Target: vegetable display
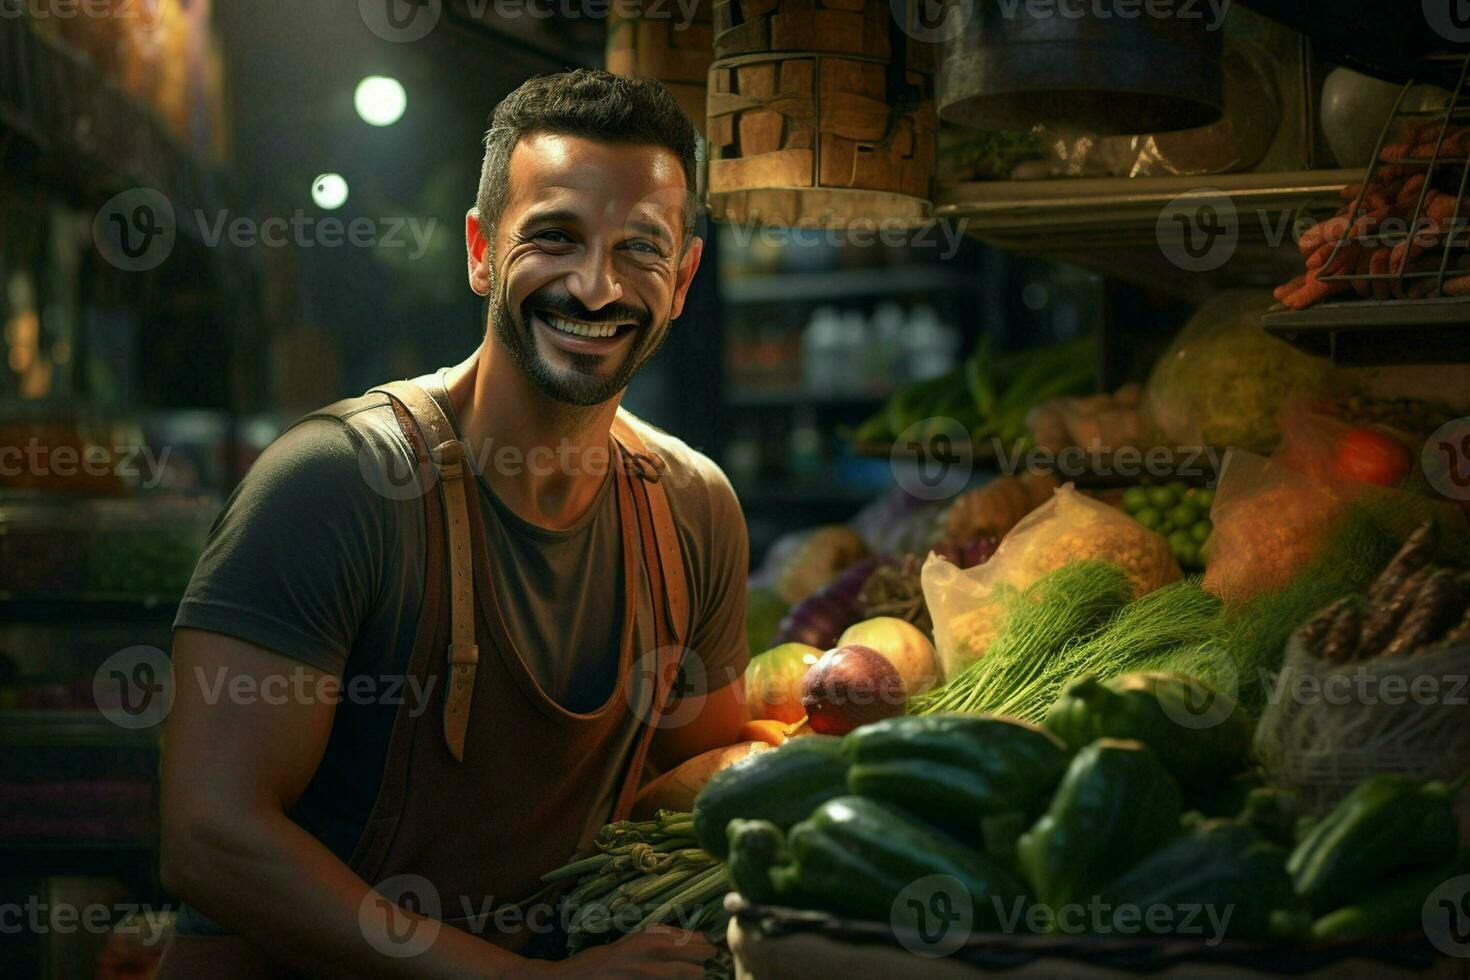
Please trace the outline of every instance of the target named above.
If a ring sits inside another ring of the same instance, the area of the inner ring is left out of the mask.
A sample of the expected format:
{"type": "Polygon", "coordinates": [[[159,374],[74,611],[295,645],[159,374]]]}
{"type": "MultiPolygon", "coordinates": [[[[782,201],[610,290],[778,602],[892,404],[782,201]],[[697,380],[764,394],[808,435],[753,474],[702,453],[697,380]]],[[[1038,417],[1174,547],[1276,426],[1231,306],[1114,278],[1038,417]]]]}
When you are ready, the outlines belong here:
{"type": "Polygon", "coordinates": [[[1101,738],[1133,739],[1149,746],[1181,785],[1206,785],[1218,782],[1221,773],[1237,772],[1245,767],[1254,726],[1231,696],[1216,691],[1201,680],[1176,673],[1146,672],[1117,677],[1104,682],[1088,676],[1070,684],[1047,713],[1046,727],[1075,749],[1101,738]]]}
{"type": "Polygon", "coordinates": [[[1030,814],[1054,788],[1067,767],[1068,757],[1064,744],[1044,730],[1008,719],[985,716],[942,715],[898,717],[858,728],[844,740],[843,751],[849,761],[848,786],[854,793],[888,801],[943,824],[968,826],[979,817],[1014,811],[1030,814]]]}
{"type": "Polygon", "coordinates": [[[1161,486],[1149,487],[1131,487],[1124,491],[1122,501],[1123,509],[1141,524],[1165,537],[1175,558],[1186,572],[1203,570],[1205,563],[1203,551],[1213,529],[1209,516],[1215,492],[1207,488],[1190,488],[1177,480],[1161,486]]]}
{"type": "Polygon", "coordinates": [[[730,887],[723,864],[695,844],[692,818],[688,812],[660,811],[653,820],[625,821],[604,826],[595,839],[595,853],[542,876],[549,883],[575,878],[575,883],[564,899],[568,912],[568,951],[574,953],[625,932],[634,932],[665,922],[686,929],[701,929],[712,934],[722,933],[728,916],[723,907],[723,897],[730,887]]]}
{"type": "MultiPolygon", "coordinates": [[[[852,436],[855,443],[884,449],[913,426],[929,417],[952,421],[969,433],[978,458],[988,455],[992,438],[1010,444],[1026,438],[1026,416],[1035,405],[1066,395],[1083,394],[1095,388],[1095,346],[1088,340],[995,355],[986,336],[982,338],[962,367],[947,375],[914,384],[894,394],[884,408],[860,425],[852,436]]],[[[944,430],[918,433],[922,442],[944,430]]]]}
{"type": "Polygon", "coordinates": [[[971,896],[976,923],[982,928],[998,924],[997,900],[1002,908],[1024,895],[1024,886],[1010,871],[978,850],[966,846],[896,806],[859,796],[843,796],[826,802],[786,834],[785,848],[772,847],[772,828],[762,828],[757,834],[737,824],[731,835],[732,859],[752,870],[741,872],[746,876],[758,874],[762,866],[771,883],[767,892],[787,902],[813,903],[820,908],[910,928],[920,925],[915,916],[925,911],[922,903],[899,902],[901,895],[915,882],[932,875],[943,875],[958,881],[971,896]]]}
{"type": "Polygon", "coordinates": [[[1296,890],[1316,913],[1326,912],[1374,889],[1378,882],[1395,873],[1444,865],[1454,859],[1458,842],[1454,800],[1460,787],[1437,782],[1424,782],[1393,774],[1381,774],[1362,783],[1309,831],[1290,856],[1285,868],[1295,883],[1296,890]]]}
{"type": "Polygon", "coordinates": [[[1470,577],[1430,563],[1437,541],[1436,525],[1429,521],[1418,527],[1364,595],[1349,595],[1328,606],[1296,631],[1297,641],[1308,651],[1323,660],[1337,662],[1410,656],[1457,644],[1470,642],[1470,577]]]}
{"type": "Polygon", "coordinates": [[[1075,756],[1045,814],[1017,843],[1018,860],[1039,901],[1055,910],[1097,893],[1097,889],[1140,860],[1176,832],[1181,812],[1180,790],[1152,750],[1139,742],[1105,739],[1090,744],[1075,756]]]}
{"type": "Polygon", "coordinates": [[[693,803],[691,831],[702,848],[718,856],[726,855],[726,825],[733,819],[762,819],[785,829],[805,817],[821,802],[846,792],[847,767],[839,738],[813,735],[793,739],[775,750],[752,757],[715,775],[693,803]]]}

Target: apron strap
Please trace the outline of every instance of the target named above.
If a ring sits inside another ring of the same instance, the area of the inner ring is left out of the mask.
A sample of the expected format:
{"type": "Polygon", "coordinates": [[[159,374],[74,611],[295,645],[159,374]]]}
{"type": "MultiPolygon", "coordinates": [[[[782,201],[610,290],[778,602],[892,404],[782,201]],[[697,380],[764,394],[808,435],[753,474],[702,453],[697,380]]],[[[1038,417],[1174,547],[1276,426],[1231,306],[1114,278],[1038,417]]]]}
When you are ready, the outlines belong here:
{"type": "Polygon", "coordinates": [[[450,571],[450,641],[447,653],[449,666],[443,716],[443,731],[446,744],[453,758],[462,763],[479,654],[475,638],[473,563],[464,474],[464,447],[442,409],[425,387],[438,379],[431,375],[422,379],[391,382],[373,389],[398,401],[408,410],[425,436],[442,495],[450,571]]]}
{"type": "Polygon", "coordinates": [[[664,588],[663,598],[668,628],[674,644],[682,644],[687,637],[690,625],[690,603],[680,543],[661,477],[666,470],[663,460],[649,449],[630,423],[628,414],[620,408],[611,427],[612,435],[626,450],[645,490],[664,588]]]}
{"type": "Polygon", "coordinates": [[[654,609],[656,649],[652,697],[646,721],[636,741],[616,802],[611,820],[627,819],[635,800],[650,747],[668,704],[683,656],[690,623],[688,587],[677,532],[661,478],[666,469],[663,460],[649,450],[630,424],[625,412],[619,411],[610,431],[623,453],[626,464],[617,478],[641,485],[642,493],[633,488],[639,528],[654,609]]]}

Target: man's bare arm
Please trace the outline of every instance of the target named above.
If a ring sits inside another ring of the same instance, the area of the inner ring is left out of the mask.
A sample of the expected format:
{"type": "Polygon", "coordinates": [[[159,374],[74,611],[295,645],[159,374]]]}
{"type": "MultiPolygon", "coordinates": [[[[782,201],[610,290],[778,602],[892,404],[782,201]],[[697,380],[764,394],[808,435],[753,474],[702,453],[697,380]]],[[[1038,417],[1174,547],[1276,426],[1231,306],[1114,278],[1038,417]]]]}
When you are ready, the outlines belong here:
{"type": "Polygon", "coordinates": [[[684,761],[709,750],[737,742],[741,726],[750,720],[750,710],[741,679],[736,680],[709,694],[688,696],[671,704],[650,746],[650,757],[655,766],[662,770],[670,769],[684,761]]]}
{"type": "Polygon", "coordinates": [[[285,816],[303,790],[322,759],[335,711],[332,703],[301,703],[288,697],[237,703],[229,695],[228,679],[245,674],[256,683],[306,668],[295,661],[244,641],[204,631],[179,629],[174,645],[175,699],[164,738],[162,876],[169,891],[256,944],[283,963],[310,976],[452,978],[539,975],[544,972],[596,975],[699,975],[699,961],[710,952],[708,945],[682,937],[646,936],[608,946],[596,956],[580,956],[560,964],[533,963],[452,927],[440,928],[433,944],[420,955],[395,959],[378,952],[365,940],[358,913],[372,889],[321,843],[285,816]],[[205,690],[221,692],[210,704],[205,690]],[[228,682],[220,689],[213,684],[220,675],[228,682]]]}

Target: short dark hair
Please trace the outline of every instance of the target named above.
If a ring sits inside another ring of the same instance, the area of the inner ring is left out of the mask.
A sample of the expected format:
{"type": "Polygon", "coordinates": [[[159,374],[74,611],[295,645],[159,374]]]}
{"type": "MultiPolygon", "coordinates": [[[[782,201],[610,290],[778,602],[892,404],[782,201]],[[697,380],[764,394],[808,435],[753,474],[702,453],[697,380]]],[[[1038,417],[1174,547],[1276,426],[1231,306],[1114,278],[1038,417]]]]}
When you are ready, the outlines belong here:
{"type": "Polygon", "coordinates": [[[684,229],[686,243],[694,230],[698,203],[696,189],[696,131],[668,88],[655,79],[614,75],[600,69],[580,69],[530,78],[497,105],[485,141],[486,150],[477,200],[478,218],[486,238],[491,241],[507,202],[509,162],[515,146],[523,137],[536,133],[569,135],[609,142],[659,146],[668,149],[679,159],[686,182],[684,229]]]}

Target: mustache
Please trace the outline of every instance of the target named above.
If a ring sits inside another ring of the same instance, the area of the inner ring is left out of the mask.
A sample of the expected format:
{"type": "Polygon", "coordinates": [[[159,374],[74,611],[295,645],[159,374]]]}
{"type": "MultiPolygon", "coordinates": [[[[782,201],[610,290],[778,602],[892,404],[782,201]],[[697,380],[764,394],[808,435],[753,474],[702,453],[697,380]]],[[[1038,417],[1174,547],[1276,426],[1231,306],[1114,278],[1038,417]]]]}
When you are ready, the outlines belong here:
{"type": "Polygon", "coordinates": [[[646,327],[652,322],[652,314],[648,309],[619,302],[611,303],[592,311],[570,294],[562,291],[538,291],[526,299],[522,305],[523,320],[528,320],[535,310],[547,310],[563,317],[592,323],[611,322],[618,323],[632,321],[640,327],[646,327]]]}

